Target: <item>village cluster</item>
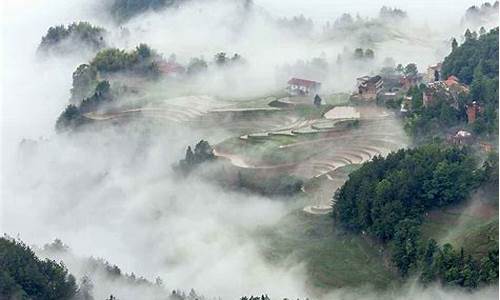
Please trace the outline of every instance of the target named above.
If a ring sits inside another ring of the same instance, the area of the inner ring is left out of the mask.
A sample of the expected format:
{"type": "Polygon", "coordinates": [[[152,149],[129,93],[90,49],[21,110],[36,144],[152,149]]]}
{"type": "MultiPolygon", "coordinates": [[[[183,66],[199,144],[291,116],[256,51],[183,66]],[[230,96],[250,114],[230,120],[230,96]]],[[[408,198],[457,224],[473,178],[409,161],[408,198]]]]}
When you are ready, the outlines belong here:
{"type": "MultiPolygon", "coordinates": [[[[443,63],[438,63],[428,67],[425,73],[418,73],[406,75],[396,73],[371,76],[367,75],[357,78],[356,87],[355,91],[350,95],[350,100],[356,103],[373,103],[389,101],[393,101],[399,98],[403,98],[398,111],[399,115],[403,117],[412,109],[412,97],[406,95],[410,88],[424,84],[425,88],[422,93],[423,107],[430,107],[436,104],[439,99],[443,100],[451,107],[458,110],[459,106],[459,94],[469,94],[469,87],[460,81],[458,77],[452,75],[447,78],[442,78],[441,68],[443,63]]],[[[316,105],[322,105],[322,98],[318,95],[321,87],[321,83],[316,81],[297,78],[293,78],[288,81],[287,91],[291,97],[307,97],[316,105]]],[[[474,135],[470,131],[460,128],[447,135],[446,141],[451,144],[458,145],[466,145],[474,143],[474,135]]],[[[473,124],[477,119],[478,115],[485,111],[478,101],[473,101],[471,105],[466,105],[465,110],[468,124],[473,124]]],[[[483,151],[487,152],[492,149],[492,145],[484,142],[478,142],[479,145],[483,151]]]]}

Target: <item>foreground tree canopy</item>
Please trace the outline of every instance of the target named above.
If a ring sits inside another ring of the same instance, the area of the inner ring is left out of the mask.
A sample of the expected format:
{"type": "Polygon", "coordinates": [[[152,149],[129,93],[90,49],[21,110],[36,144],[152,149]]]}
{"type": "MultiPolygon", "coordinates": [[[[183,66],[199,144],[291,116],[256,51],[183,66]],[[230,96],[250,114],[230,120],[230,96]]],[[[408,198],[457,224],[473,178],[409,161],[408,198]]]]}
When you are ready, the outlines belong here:
{"type": "Polygon", "coordinates": [[[26,245],[17,241],[2,237],[0,240],[0,296],[10,299],[52,299],[56,300],[67,299],[72,299],[75,295],[77,291],[77,286],[75,282],[75,278],[71,275],[63,264],[50,260],[42,260],[35,256],[34,252],[26,245]]]}

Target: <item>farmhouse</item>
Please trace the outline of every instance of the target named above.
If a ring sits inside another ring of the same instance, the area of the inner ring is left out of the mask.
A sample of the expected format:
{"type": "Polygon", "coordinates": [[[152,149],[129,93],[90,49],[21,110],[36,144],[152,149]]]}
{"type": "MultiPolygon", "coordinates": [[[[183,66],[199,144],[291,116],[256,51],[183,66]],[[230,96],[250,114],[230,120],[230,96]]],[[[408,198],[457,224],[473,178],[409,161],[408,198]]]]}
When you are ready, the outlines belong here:
{"type": "Polygon", "coordinates": [[[463,130],[459,130],[455,135],[449,136],[448,141],[450,143],[456,145],[464,145],[471,144],[473,139],[473,137],[471,133],[467,131],[463,130]]]}
{"type": "Polygon", "coordinates": [[[364,100],[375,100],[383,88],[383,82],[382,77],[378,75],[373,77],[368,76],[364,76],[357,79],[358,97],[364,100]]]}
{"type": "Polygon", "coordinates": [[[457,110],[458,108],[458,95],[462,93],[468,93],[469,89],[464,85],[460,83],[458,78],[454,76],[450,76],[447,80],[441,81],[436,81],[428,84],[427,87],[423,93],[423,104],[426,108],[434,104],[439,100],[444,100],[457,110]]]}
{"type": "Polygon", "coordinates": [[[293,78],[288,81],[287,92],[292,96],[301,96],[314,95],[318,93],[321,87],[321,83],[319,82],[304,79],[294,78],[293,78]]]}

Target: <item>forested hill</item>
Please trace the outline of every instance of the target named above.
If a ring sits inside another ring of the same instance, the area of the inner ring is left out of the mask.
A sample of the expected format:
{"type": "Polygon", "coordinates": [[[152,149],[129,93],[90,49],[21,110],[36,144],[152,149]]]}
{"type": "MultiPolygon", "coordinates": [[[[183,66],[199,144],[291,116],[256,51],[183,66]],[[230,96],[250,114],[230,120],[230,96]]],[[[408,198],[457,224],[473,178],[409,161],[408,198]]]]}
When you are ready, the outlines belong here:
{"type": "Polygon", "coordinates": [[[465,34],[465,39],[464,43],[458,46],[455,40],[452,44],[452,51],[444,60],[442,68],[442,73],[444,79],[451,75],[455,75],[464,83],[472,86],[473,92],[473,96],[481,98],[476,100],[482,100],[498,104],[498,89],[499,63],[498,59],[499,55],[499,27],[478,36],[477,33],[467,30],[465,34]],[[474,91],[475,86],[482,85],[477,87],[480,91],[474,91]]]}
{"type": "Polygon", "coordinates": [[[474,132],[480,135],[486,133],[490,135],[498,136],[499,74],[499,27],[490,30],[487,34],[484,30],[478,34],[467,30],[464,35],[465,41],[461,45],[457,45],[456,41],[452,41],[452,51],[444,60],[442,68],[442,74],[444,79],[451,75],[455,75],[464,83],[470,85],[470,91],[465,100],[465,104],[469,104],[476,100],[484,109],[484,112],[478,116],[477,120],[471,127],[474,132]]]}
{"type": "Polygon", "coordinates": [[[498,249],[479,261],[456,251],[448,244],[441,249],[434,240],[420,241],[420,227],[424,214],[434,208],[458,203],[466,199],[471,191],[498,174],[494,170],[498,168],[498,157],[493,155],[483,167],[477,168],[471,154],[464,148],[446,147],[439,144],[430,144],[414,149],[402,150],[389,154],[386,158],[376,157],[351,174],[347,182],[335,193],[334,219],[346,229],[375,237],[388,244],[392,250],[392,259],[403,277],[418,269],[423,272],[421,278],[425,283],[436,279],[466,287],[473,288],[479,285],[497,280],[498,276],[498,249]]]}

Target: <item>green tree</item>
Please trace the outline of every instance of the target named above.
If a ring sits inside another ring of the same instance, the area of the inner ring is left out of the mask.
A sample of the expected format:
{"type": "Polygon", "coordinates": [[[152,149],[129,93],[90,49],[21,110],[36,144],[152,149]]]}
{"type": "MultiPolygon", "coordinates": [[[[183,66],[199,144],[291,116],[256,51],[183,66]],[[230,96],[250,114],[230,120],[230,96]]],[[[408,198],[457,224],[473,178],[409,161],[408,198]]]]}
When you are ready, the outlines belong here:
{"type": "Polygon", "coordinates": [[[65,131],[63,130],[74,128],[83,123],[83,121],[79,108],[74,105],[70,104],[66,108],[61,114],[58,118],[56,124],[56,130],[59,132],[65,131]]]}
{"type": "Polygon", "coordinates": [[[420,278],[421,281],[425,284],[429,283],[435,280],[437,275],[437,271],[434,262],[436,253],[439,248],[436,241],[433,238],[427,241],[427,245],[423,254],[422,265],[422,272],[420,278]]]}
{"type": "Polygon", "coordinates": [[[404,74],[407,76],[415,77],[418,73],[417,65],[415,63],[411,63],[407,65],[406,65],[404,69],[404,74]]]}
{"type": "Polygon", "coordinates": [[[466,29],[466,33],[465,31],[464,36],[467,42],[467,40],[471,40],[474,39],[474,35],[472,33],[469,29],[466,29]]]}
{"type": "Polygon", "coordinates": [[[456,39],[454,38],[453,37],[451,45],[452,47],[452,51],[455,51],[458,46],[458,43],[456,39]]]}
{"type": "Polygon", "coordinates": [[[371,49],[366,49],[364,55],[366,58],[373,59],[374,57],[374,51],[371,49]]]}
{"type": "Polygon", "coordinates": [[[395,70],[399,73],[402,74],[404,72],[404,68],[402,64],[399,64],[397,65],[395,70]]]}
{"type": "Polygon", "coordinates": [[[364,53],[362,48],[356,48],[354,52],[354,58],[357,59],[362,59],[364,57],[364,53]]]}
{"type": "Polygon", "coordinates": [[[229,60],[225,52],[220,52],[216,54],[214,59],[216,64],[219,66],[221,66],[226,65],[226,64],[229,60]]]}
{"type": "Polygon", "coordinates": [[[208,68],[208,66],[206,62],[201,58],[192,58],[188,66],[187,70],[187,74],[192,76],[193,75],[201,74],[201,73],[205,72],[208,68]]]}
{"type": "Polygon", "coordinates": [[[97,80],[97,70],[89,65],[87,64],[80,64],[72,75],[73,80],[71,92],[71,99],[74,101],[80,101],[85,98],[90,96],[90,94],[94,91],[97,80]]]}
{"type": "Polygon", "coordinates": [[[394,239],[394,251],[392,259],[398,268],[402,276],[406,277],[412,267],[416,266],[418,255],[418,249],[417,244],[420,234],[418,230],[418,222],[409,219],[405,219],[399,222],[395,230],[394,239]]]}

